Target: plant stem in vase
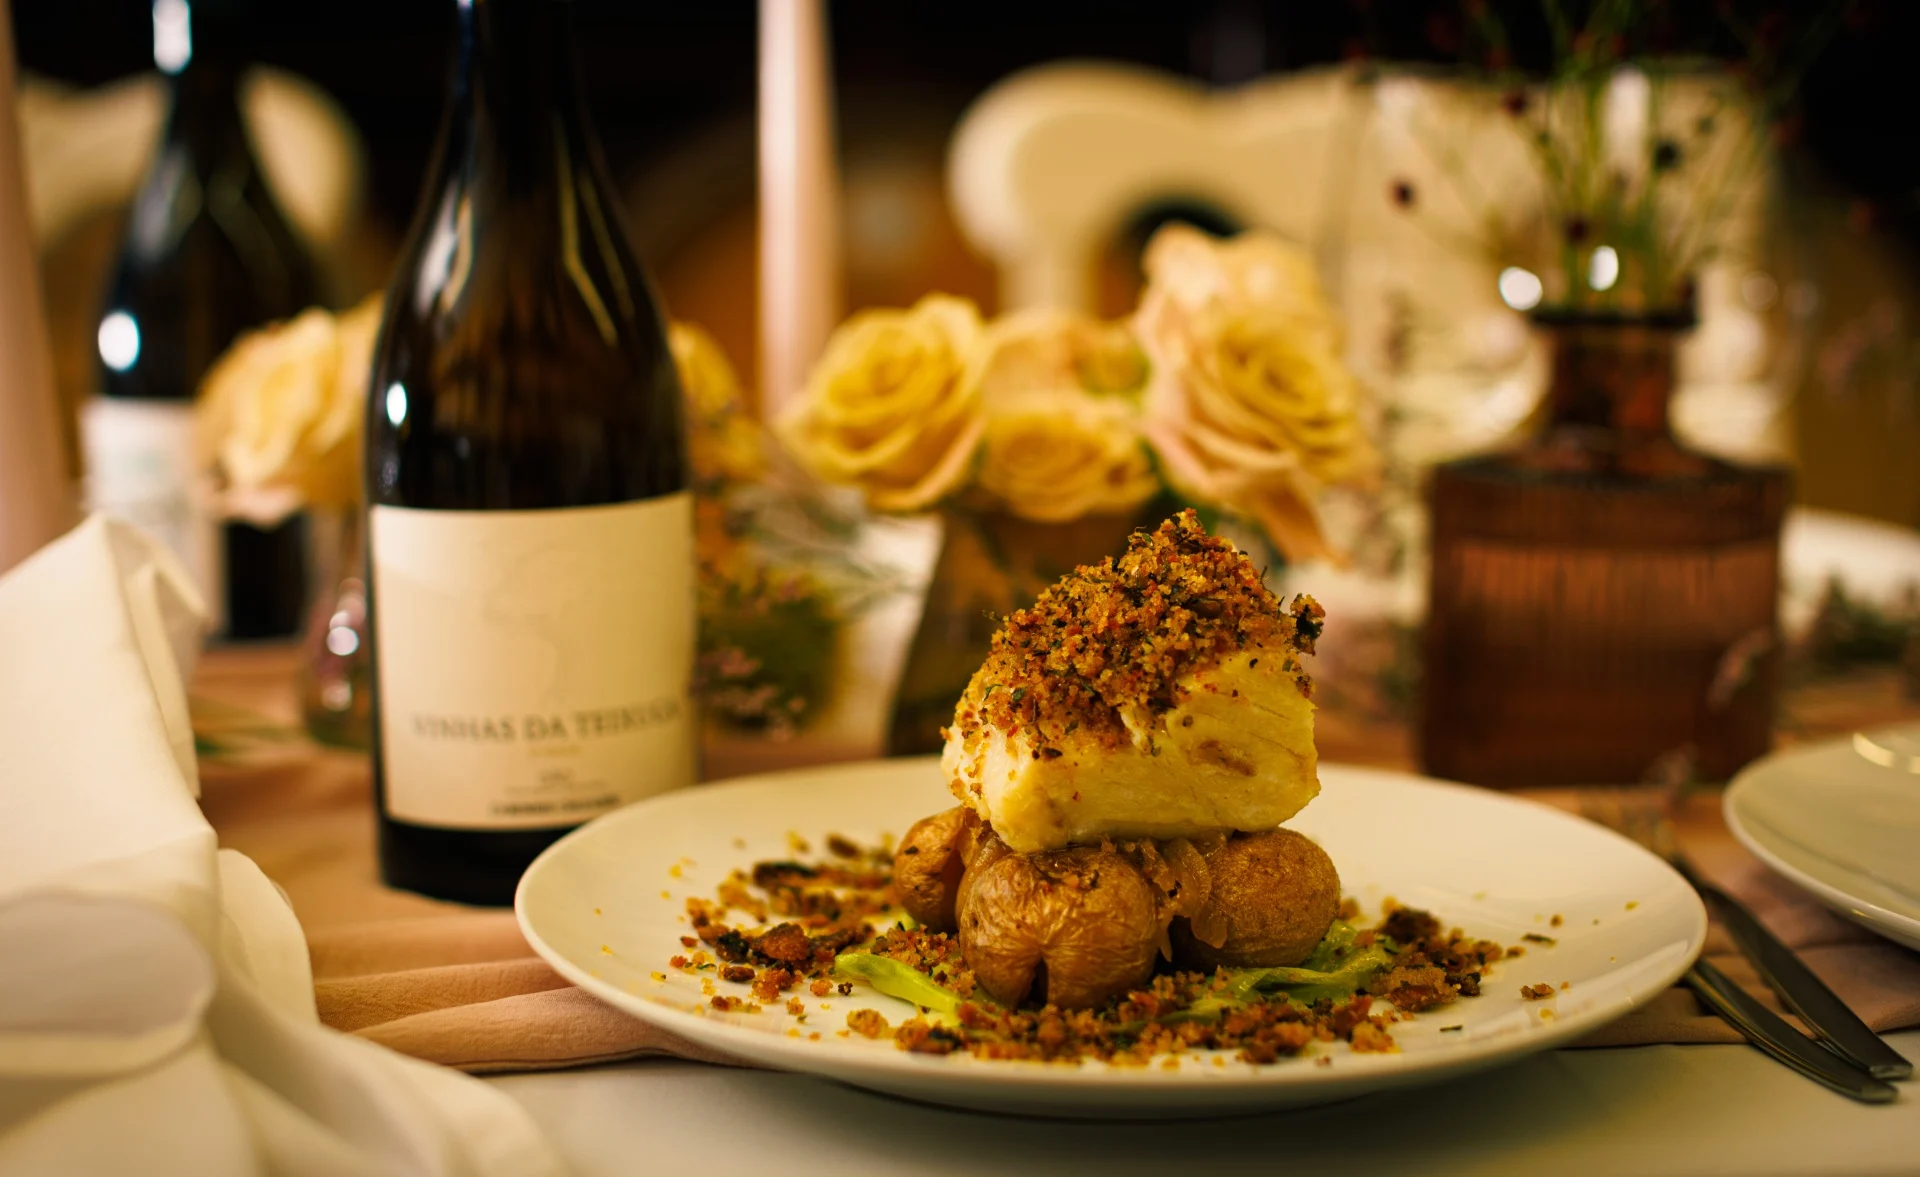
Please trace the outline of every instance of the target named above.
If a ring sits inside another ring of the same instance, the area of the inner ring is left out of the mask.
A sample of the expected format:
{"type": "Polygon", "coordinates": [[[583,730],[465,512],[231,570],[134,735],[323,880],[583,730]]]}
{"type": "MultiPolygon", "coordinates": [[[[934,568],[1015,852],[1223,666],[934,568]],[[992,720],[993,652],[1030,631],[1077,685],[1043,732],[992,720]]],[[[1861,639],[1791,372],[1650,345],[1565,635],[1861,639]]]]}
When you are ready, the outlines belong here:
{"type": "Polygon", "coordinates": [[[1424,768],[1434,775],[1498,786],[1642,781],[1668,756],[1685,754],[1702,776],[1721,780],[1768,749],[1779,656],[1777,612],[1780,529],[1791,486],[1786,470],[1736,465],[1687,449],[1669,431],[1675,347],[1693,323],[1692,315],[1541,311],[1533,319],[1554,348],[1551,384],[1530,439],[1512,451],[1437,466],[1431,482],[1432,552],[1420,744],[1424,768]]]}
{"type": "Polygon", "coordinates": [[[1030,604],[1046,586],[1074,568],[1124,553],[1128,536],[1141,520],[1136,514],[1100,514],[1060,523],[1037,522],[1000,512],[953,509],[944,513],[944,537],[919,624],[909,649],[898,690],[888,741],[888,755],[913,755],[938,752],[943,744],[941,729],[952,723],[957,700],[985,658],[992,637],[1006,614],[1030,604]]]}

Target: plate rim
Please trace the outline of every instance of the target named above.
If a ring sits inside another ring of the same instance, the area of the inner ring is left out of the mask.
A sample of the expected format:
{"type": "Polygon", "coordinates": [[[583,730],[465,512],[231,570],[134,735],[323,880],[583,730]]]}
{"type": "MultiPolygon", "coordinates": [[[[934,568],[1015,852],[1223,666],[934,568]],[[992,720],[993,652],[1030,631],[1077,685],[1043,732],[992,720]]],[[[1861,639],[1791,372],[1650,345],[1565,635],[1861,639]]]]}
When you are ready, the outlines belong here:
{"type": "Polygon", "coordinates": [[[1624,836],[1550,805],[1506,792],[1379,767],[1323,761],[1319,768],[1394,781],[1436,791],[1455,793],[1571,823],[1641,855],[1687,899],[1687,949],[1653,982],[1623,987],[1624,1000],[1539,1024],[1520,1036],[1465,1041],[1445,1051],[1368,1055],[1368,1065],[1305,1070],[1285,1068],[1169,1073],[1158,1068],[1082,1065],[1002,1066],[999,1060],[952,1059],[897,1051],[837,1050],[824,1041],[793,1048],[785,1036],[714,1020],[627,991],[591,973],[544,939],[526,905],[530,879],[596,826],[660,801],[807,777],[834,776],[847,772],[909,771],[938,761],[937,756],[890,758],[804,767],[732,778],[646,798],[592,820],[554,842],[527,868],[515,890],[516,923],[534,952],[565,979],[609,1006],[692,1042],[787,1070],[881,1090],[896,1090],[904,1080],[935,1080],[951,1089],[992,1092],[1072,1088],[1090,1094],[1106,1091],[1136,1095],[1282,1096],[1286,1092],[1315,1091],[1340,1099],[1345,1088],[1375,1089],[1408,1083],[1434,1072],[1459,1073],[1507,1062],[1566,1044],[1618,1019],[1678,982],[1704,951],[1708,922],[1704,902],[1669,864],[1624,836]],[[824,1045],[828,1066],[804,1065],[824,1045]]]}
{"type": "Polygon", "coordinates": [[[1815,760],[1849,746],[1843,738],[1776,751],[1738,772],[1721,797],[1722,818],[1737,841],[1768,868],[1837,913],[1889,940],[1920,950],[1920,917],[1903,914],[1873,901],[1844,891],[1796,866],[1765,844],[1740,815],[1741,798],[1758,786],[1761,774],[1791,759],[1815,760]],[[1900,935],[1889,935],[1888,928],[1894,929],[1900,935]]]}

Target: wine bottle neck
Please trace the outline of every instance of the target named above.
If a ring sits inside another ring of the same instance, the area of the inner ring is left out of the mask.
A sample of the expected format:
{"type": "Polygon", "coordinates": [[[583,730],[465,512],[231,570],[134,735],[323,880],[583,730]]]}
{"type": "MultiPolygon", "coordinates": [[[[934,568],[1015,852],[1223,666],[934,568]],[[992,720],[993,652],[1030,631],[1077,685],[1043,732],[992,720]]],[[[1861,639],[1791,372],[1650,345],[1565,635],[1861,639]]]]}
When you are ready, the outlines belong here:
{"type": "Polygon", "coordinates": [[[172,86],[176,110],[185,109],[201,115],[237,118],[242,69],[237,62],[221,59],[197,57],[173,78],[172,86]]]}
{"type": "Polygon", "coordinates": [[[240,81],[246,66],[244,15],[233,0],[152,0],[153,52],[155,65],[169,78],[170,106],[166,136],[171,143],[183,143],[210,164],[216,156],[247,150],[240,106],[240,81]]]}
{"type": "Polygon", "coordinates": [[[188,146],[194,157],[213,167],[222,159],[238,153],[250,153],[241,112],[241,66],[236,62],[223,58],[197,56],[171,79],[171,108],[165,133],[168,141],[188,146]]]}
{"type": "Polygon", "coordinates": [[[554,149],[584,145],[589,124],[577,67],[570,0],[460,0],[460,43],[454,87],[473,124],[475,142],[489,146],[510,180],[524,174],[528,180],[551,180],[554,149]]]}

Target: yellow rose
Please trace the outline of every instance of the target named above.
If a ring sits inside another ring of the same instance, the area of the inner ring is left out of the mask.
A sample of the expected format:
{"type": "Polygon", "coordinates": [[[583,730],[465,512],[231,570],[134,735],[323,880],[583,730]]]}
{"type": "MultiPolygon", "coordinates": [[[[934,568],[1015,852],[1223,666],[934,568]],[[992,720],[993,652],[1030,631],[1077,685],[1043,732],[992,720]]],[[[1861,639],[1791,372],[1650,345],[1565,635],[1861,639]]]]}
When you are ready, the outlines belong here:
{"type": "Polygon", "coordinates": [[[1313,258],[1305,249],[1266,231],[1248,231],[1228,240],[1213,237],[1175,221],[1157,231],[1144,252],[1142,263],[1147,282],[1135,320],[1136,329],[1160,334],[1181,328],[1188,320],[1214,306],[1263,307],[1292,322],[1297,330],[1324,335],[1336,350],[1340,347],[1340,328],[1321,287],[1313,258]]]}
{"type": "Polygon", "coordinates": [[[303,506],[347,508],[359,500],[361,479],[360,444],[373,344],[381,313],[377,297],[338,318],[319,308],[243,336],[218,361],[203,380],[196,408],[196,429],[204,462],[214,473],[226,513],[271,526],[303,506]]]}
{"type": "Polygon", "coordinates": [[[1147,374],[1146,357],[1124,324],[1110,323],[1065,310],[1036,308],[1015,312],[986,327],[981,338],[978,384],[987,405],[1015,399],[1032,391],[1076,387],[1100,394],[1133,394],[1143,387],[1147,374]]]}
{"type": "Polygon", "coordinates": [[[1315,500],[1321,487],[1332,484],[1366,482],[1374,475],[1377,460],[1358,418],[1355,380],[1322,335],[1297,331],[1287,317],[1263,308],[1210,311],[1196,320],[1178,355],[1159,359],[1148,397],[1144,433],[1162,459],[1170,480],[1186,494],[1242,510],[1257,518],[1289,560],[1336,557],[1322,534],[1315,500]]]}
{"type": "Polygon", "coordinates": [[[981,337],[977,366],[980,395],[987,417],[976,481],[984,501],[1018,516],[1042,522],[1064,522],[1089,514],[1128,511],[1152,495],[1159,485],[1140,437],[1137,393],[1146,378],[1146,358],[1125,327],[1064,310],[1032,309],[1016,312],[986,327],[981,337]]]}
{"type": "Polygon", "coordinates": [[[692,323],[674,322],[669,326],[668,339],[683,388],[686,409],[690,460],[696,484],[704,488],[755,479],[765,468],[759,430],[745,410],[739,380],[720,346],[705,330],[692,323]]]}
{"type": "Polygon", "coordinates": [[[875,511],[908,512],[928,508],[963,483],[984,425],[974,368],[981,329],[979,313],[971,301],[932,294],[910,309],[861,312],[837,329],[796,403],[783,415],[777,427],[782,440],[802,463],[823,480],[859,486],[875,511]]]}
{"type": "Polygon", "coordinates": [[[1144,431],[1174,485],[1186,494],[1251,514],[1289,559],[1338,558],[1322,532],[1316,503],[1321,488],[1336,484],[1365,484],[1375,476],[1379,462],[1360,421],[1358,387],[1339,355],[1339,332],[1305,254],[1274,237],[1255,234],[1221,244],[1178,225],[1158,233],[1146,252],[1149,284],[1133,324],[1153,367],[1146,400],[1144,431]]]}
{"type": "Polygon", "coordinates": [[[1137,410],[1120,399],[1093,395],[1078,389],[1031,392],[1014,403],[995,407],[988,415],[977,482],[982,492],[1014,515],[1040,522],[1067,522],[1090,514],[1126,512],[1138,506],[1158,490],[1158,480],[1140,438],[1137,410]]]}

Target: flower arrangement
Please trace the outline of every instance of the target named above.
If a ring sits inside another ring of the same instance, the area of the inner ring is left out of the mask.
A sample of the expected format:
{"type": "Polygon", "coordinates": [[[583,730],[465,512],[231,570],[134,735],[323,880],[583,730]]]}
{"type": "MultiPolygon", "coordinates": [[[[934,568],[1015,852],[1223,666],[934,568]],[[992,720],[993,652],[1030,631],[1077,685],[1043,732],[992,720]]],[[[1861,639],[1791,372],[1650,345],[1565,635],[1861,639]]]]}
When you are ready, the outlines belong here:
{"type": "Polygon", "coordinates": [[[1357,385],[1340,358],[1341,332],[1306,252],[1270,234],[1253,232],[1223,242],[1178,223],[1158,231],[1145,252],[1146,288],[1130,320],[1114,324],[1060,310],[1021,311],[987,324],[970,301],[935,293],[909,309],[863,311],[837,330],[799,398],[777,423],[777,432],[799,461],[822,480],[854,486],[876,512],[917,512],[944,505],[1047,523],[1130,513],[1163,492],[1253,520],[1290,561],[1336,555],[1322,530],[1317,499],[1327,486],[1367,486],[1377,471],[1377,458],[1362,423],[1357,385]]]}
{"type": "MultiPolygon", "coordinates": [[[[1791,36],[1783,12],[1743,23],[1731,3],[1720,6],[1728,34],[1745,54],[1734,67],[1676,53],[1672,12],[1662,5],[1626,0],[1543,0],[1541,7],[1552,57],[1544,78],[1527,76],[1515,60],[1508,28],[1486,0],[1468,0],[1464,46],[1481,67],[1482,86],[1468,94],[1490,123],[1512,132],[1538,190],[1536,200],[1516,205],[1480,182],[1486,145],[1472,153],[1477,167],[1467,167],[1467,154],[1442,143],[1431,151],[1446,182],[1480,217],[1464,232],[1465,242],[1503,265],[1501,296],[1518,310],[1546,304],[1571,310],[1690,316],[1701,271],[1730,249],[1730,226],[1740,219],[1762,180],[1773,140],[1791,135],[1791,123],[1780,120],[1797,79],[1836,27],[1841,5],[1827,5],[1791,36]]],[[[1421,207],[1425,195],[1408,179],[1392,182],[1387,198],[1408,213],[1421,207]]]]}
{"type": "MultiPolygon", "coordinates": [[[[789,740],[819,713],[832,687],[840,632],[879,590],[839,545],[811,541],[829,509],[815,502],[794,510],[802,491],[769,484],[770,464],[762,430],[749,413],[736,372],[713,337],[695,324],[674,322],[668,336],[683,389],[695,502],[699,639],[695,679],[709,722],[725,729],[789,740]]],[[[851,527],[851,520],[828,518],[825,527],[851,527]]]]}

